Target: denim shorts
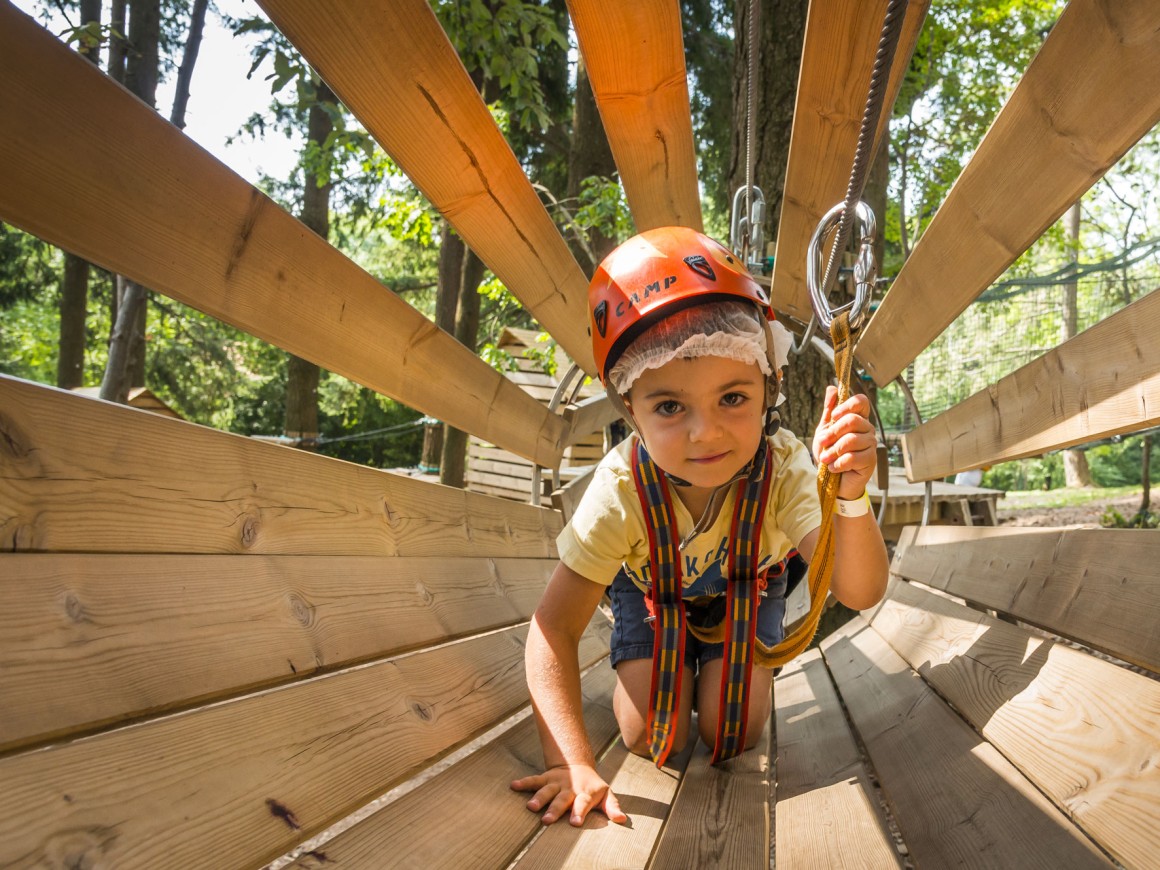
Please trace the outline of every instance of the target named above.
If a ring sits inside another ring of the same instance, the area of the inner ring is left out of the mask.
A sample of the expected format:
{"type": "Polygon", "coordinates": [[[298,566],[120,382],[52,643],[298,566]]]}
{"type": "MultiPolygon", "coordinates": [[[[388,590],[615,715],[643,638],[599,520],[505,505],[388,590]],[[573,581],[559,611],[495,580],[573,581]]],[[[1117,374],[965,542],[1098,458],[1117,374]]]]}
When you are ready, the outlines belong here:
{"type": "MultiPolygon", "coordinates": [[[[645,622],[648,612],[644,594],[622,570],[612,582],[608,591],[614,620],[611,641],[611,663],[614,668],[623,660],[638,659],[653,659],[654,631],[651,623],[645,622]]],[[[760,599],[756,632],[759,639],[769,647],[783,640],[787,571],[778,576],[769,578],[766,597],[760,599]]],[[[698,664],[723,657],[724,643],[705,643],[687,631],[685,645],[685,664],[696,672],[698,664]]]]}

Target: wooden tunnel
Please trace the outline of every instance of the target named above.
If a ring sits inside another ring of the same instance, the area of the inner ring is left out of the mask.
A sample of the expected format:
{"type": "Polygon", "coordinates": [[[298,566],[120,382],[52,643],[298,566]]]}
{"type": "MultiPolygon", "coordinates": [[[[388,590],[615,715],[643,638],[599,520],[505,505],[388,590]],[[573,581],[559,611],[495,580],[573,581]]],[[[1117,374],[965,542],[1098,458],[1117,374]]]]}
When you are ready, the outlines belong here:
{"type": "MultiPolygon", "coordinates": [[[[527,623],[552,568],[562,513],[302,453],[11,378],[0,381],[0,867],[259,867],[293,852],[293,867],[769,867],[1007,867],[1156,867],[1160,832],[1160,532],[911,527],[897,550],[888,598],[787,668],[775,683],[776,714],[759,749],[715,769],[701,746],[657,770],[619,745],[610,703],[609,626],[598,613],[580,650],[589,735],[633,825],[542,826],[505,784],[540,764],[522,668],[527,623]]],[[[550,412],[6,1],[0,3],[0,219],[549,469],[592,428],[598,411],[550,412]]],[[[1072,0],[871,320],[856,353],[876,382],[886,385],[1160,118],[1160,6],[1152,0],[1072,0]]],[[[584,276],[424,1],[258,0],[260,5],[463,238],[584,370],[591,373],[584,276]]],[[[1160,295],[1154,292],[907,435],[906,471],[913,482],[1160,424],[1160,295]]],[[[701,223],[678,3],[568,0],[572,19],[637,227],[701,223]]],[[[831,0],[810,4],[772,291],[777,310],[808,320],[803,249],[816,222],[843,194],[886,0],[831,0]]],[[[912,1],[900,55],[912,50],[928,3],[912,1]]]]}

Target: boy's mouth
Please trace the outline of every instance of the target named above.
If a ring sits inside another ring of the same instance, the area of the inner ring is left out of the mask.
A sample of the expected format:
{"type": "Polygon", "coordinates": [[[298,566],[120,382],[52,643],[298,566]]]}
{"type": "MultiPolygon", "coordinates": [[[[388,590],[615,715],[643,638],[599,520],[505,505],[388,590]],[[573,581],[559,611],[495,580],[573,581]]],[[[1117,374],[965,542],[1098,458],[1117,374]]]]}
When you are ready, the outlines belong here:
{"type": "Polygon", "coordinates": [[[728,455],[728,451],[697,457],[691,457],[689,461],[696,464],[706,465],[715,463],[720,461],[728,455]]]}

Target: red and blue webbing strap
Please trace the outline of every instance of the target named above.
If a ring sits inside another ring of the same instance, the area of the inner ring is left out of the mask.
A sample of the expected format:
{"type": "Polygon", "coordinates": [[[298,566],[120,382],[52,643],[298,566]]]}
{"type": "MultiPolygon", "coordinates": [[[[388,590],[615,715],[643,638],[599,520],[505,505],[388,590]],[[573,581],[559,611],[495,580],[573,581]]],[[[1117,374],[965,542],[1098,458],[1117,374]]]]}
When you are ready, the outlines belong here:
{"type": "Polygon", "coordinates": [[[650,553],[651,588],[649,594],[653,603],[654,631],[653,673],[650,694],[650,705],[646,729],[650,754],[658,768],[663,765],[672,748],[680,711],[686,624],[676,526],[667,485],[660,470],[637,440],[634,455],[634,474],[648,532],[650,553]]]}

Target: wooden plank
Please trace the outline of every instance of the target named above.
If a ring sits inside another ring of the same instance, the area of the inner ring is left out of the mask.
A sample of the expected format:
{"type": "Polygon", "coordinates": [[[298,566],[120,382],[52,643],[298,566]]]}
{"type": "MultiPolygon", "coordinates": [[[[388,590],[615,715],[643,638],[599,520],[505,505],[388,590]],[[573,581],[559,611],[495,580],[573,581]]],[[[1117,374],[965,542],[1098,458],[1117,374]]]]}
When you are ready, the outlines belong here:
{"type": "Polygon", "coordinates": [[[395,474],[269,444],[0,375],[0,550],[11,551],[293,554],[297,555],[508,556],[554,557],[554,539],[563,525],[556,512],[507,503],[395,474]],[[79,434],[83,434],[84,450],[76,449],[79,434]]]}
{"type": "Polygon", "coordinates": [[[588,435],[602,430],[607,426],[620,418],[620,414],[613,406],[607,395],[599,395],[583,401],[573,408],[566,408],[563,415],[568,427],[566,444],[576,444],[588,435]]]}
{"type": "MultiPolygon", "coordinates": [[[[618,739],[597,768],[617,796],[622,809],[630,817],[627,825],[612,824],[596,812],[590,814],[581,828],[575,828],[565,823],[557,823],[547,829],[515,866],[521,870],[555,870],[562,867],[574,867],[586,870],[616,870],[649,866],[649,857],[663,827],[691,753],[689,746],[659,769],[648,759],[631,754],[618,739]]],[[[655,866],[673,866],[653,862],[655,866]]]]}
{"type": "Polygon", "coordinates": [[[11,4],[0,3],[0,116],[6,117],[6,135],[0,138],[0,217],[56,245],[451,424],[552,467],[562,451],[563,423],[373,278],[11,4]]]}
{"type": "MultiPolygon", "coordinates": [[[[805,280],[808,242],[819,221],[829,209],[844,199],[855,152],[879,38],[888,0],[830,0],[810,3],[802,57],[777,238],[777,254],[771,288],[773,306],[807,323],[812,316],[812,308],[805,280]]],[[[929,5],[928,0],[909,4],[896,67],[889,80],[883,111],[887,118],[899,90],[906,63],[929,5]]]]}
{"type": "Polygon", "coordinates": [[[1160,293],[1153,292],[905,435],[902,450],[910,480],[932,479],[988,464],[1021,458],[1160,424],[1160,354],[1155,337],[1160,334],[1160,293]]]}
{"type": "Polygon", "coordinates": [[[855,618],[822,642],[822,650],[854,724],[861,737],[916,866],[994,868],[998,862],[1003,866],[1046,870],[1112,866],[1068,820],[994,748],[957,716],[860,616],[855,618]]]}
{"type": "Polygon", "coordinates": [[[497,276],[587,373],[596,372],[587,327],[587,279],[538,197],[426,0],[401,0],[373,5],[326,0],[260,0],[259,4],[417,186],[497,276]]]}
{"type": "Polygon", "coordinates": [[[734,870],[766,870],[770,865],[770,841],[772,797],[772,732],[768,720],[755,748],[716,766],[710,765],[711,749],[698,741],[695,748],[655,853],[652,864],[656,868],[683,867],[728,867],[734,870]]]}
{"type": "Polygon", "coordinates": [[[774,683],[776,717],[776,858],[784,867],[824,870],[837,867],[875,869],[902,866],[869,778],[819,650],[811,649],[785,667],[774,683]]]}
{"type": "MultiPolygon", "coordinates": [[[[506,867],[542,826],[539,814],[526,810],[527,795],[501,794],[505,784],[542,766],[540,744],[533,717],[528,717],[466,758],[320,847],[326,857],[326,865],[349,870],[378,870],[384,866],[384,856],[406,856],[406,867],[506,867]],[[454,831],[449,837],[447,809],[455,806],[472,808],[470,812],[455,813],[454,831]]],[[[619,731],[610,705],[616,672],[605,664],[597,665],[582,681],[585,720],[592,745],[603,749],[619,731]]],[[[291,865],[306,870],[317,870],[318,865],[309,856],[291,865]]],[[[569,828],[565,821],[553,828],[569,828]]]]}
{"type": "Polygon", "coordinates": [[[585,492],[592,481],[595,471],[595,466],[587,472],[566,484],[551,494],[551,501],[554,508],[559,511],[565,522],[569,521],[585,492]]]}
{"type": "MultiPolygon", "coordinates": [[[[17,869],[50,864],[57,854],[69,854],[71,866],[162,867],[201,866],[210,847],[215,867],[253,866],[272,860],[518,710],[527,700],[523,662],[526,627],[489,634],[419,653],[357,667],[255,695],[75,741],[0,759],[0,865],[17,869]]],[[[607,654],[609,631],[601,616],[581,644],[581,662],[590,665],[607,654]]]]}
{"type": "Polygon", "coordinates": [[[944,526],[905,529],[892,566],[894,572],[1022,621],[1034,624],[1160,674],[1160,636],[1155,629],[1160,622],[1160,536],[1129,530],[1102,529],[958,528],[944,526]]]}
{"type": "Polygon", "coordinates": [[[1160,6],[1151,0],[1130,0],[1110,5],[1099,0],[1073,0],[1066,8],[907,261],[859,342],[857,356],[878,385],[888,384],[1136,142],[1160,120],[1160,89],[1139,87],[1139,83],[1160,79],[1160,6]]]}
{"type": "Polygon", "coordinates": [[[155,556],[0,554],[0,594],[7,603],[0,617],[0,750],[243,691],[482,631],[491,630],[530,619],[556,561],[548,559],[224,556],[155,556]]]}
{"type": "Polygon", "coordinates": [[[1158,682],[958,604],[896,578],[884,603],[871,623],[907,661],[985,737],[1120,863],[1132,867],[1152,866],[1160,849],[1160,686],[1158,682]]]}
{"type": "Polygon", "coordinates": [[[640,0],[630,3],[608,3],[597,0],[568,0],[568,7],[600,114],[638,232],[664,226],[681,225],[703,230],[679,6],[671,0],[640,0]]]}

